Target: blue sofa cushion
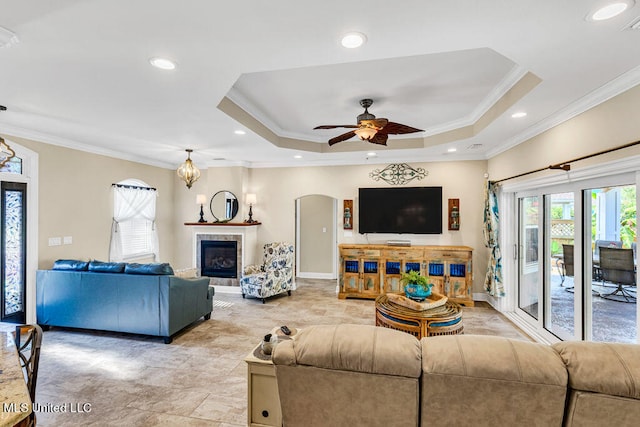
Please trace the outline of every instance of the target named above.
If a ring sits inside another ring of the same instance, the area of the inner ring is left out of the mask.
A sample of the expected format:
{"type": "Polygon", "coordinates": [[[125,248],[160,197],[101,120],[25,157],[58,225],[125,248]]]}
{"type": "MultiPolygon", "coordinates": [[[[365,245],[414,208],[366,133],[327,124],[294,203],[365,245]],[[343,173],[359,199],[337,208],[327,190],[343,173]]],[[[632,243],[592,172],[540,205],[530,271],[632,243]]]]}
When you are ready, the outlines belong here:
{"type": "Polygon", "coordinates": [[[89,262],[88,269],[90,271],[96,272],[113,273],[123,273],[125,269],[125,263],[119,262],[109,262],[95,261],[96,260],[89,262]]]}
{"type": "Polygon", "coordinates": [[[126,264],[124,271],[127,274],[154,275],[173,275],[174,272],[171,266],[167,263],[154,263],[142,264],[134,263],[126,264]]]}
{"type": "Polygon", "coordinates": [[[88,269],[89,261],[73,260],[60,259],[55,261],[53,266],[53,270],[60,270],[81,271],[85,271],[88,269]]]}

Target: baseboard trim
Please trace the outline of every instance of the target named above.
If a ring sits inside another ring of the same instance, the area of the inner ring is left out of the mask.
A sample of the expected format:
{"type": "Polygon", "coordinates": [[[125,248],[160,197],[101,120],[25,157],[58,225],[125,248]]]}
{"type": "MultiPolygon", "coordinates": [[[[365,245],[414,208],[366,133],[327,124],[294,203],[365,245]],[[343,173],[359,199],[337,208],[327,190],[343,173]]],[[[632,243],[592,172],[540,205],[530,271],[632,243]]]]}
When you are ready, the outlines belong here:
{"type": "Polygon", "coordinates": [[[336,279],[336,276],[331,273],[321,273],[305,272],[301,272],[297,274],[298,279],[299,278],[306,279],[327,279],[332,280],[336,279]]]}
{"type": "Polygon", "coordinates": [[[522,319],[514,312],[503,312],[502,314],[519,328],[532,338],[534,340],[539,343],[547,344],[549,345],[554,343],[541,334],[534,328],[526,322],[522,321],[522,319]]]}
{"type": "Polygon", "coordinates": [[[240,287],[236,286],[232,286],[214,285],[215,293],[233,294],[237,294],[239,295],[242,293],[240,287]]]}

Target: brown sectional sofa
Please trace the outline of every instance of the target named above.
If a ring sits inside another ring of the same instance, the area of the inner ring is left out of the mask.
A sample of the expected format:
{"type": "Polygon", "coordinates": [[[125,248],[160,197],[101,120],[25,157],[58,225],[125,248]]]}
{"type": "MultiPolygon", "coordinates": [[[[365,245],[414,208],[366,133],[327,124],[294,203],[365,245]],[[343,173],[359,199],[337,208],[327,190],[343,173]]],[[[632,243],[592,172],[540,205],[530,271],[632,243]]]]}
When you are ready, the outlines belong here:
{"type": "Polygon", "coordinates": [[[563,342],[552,346],[498,337],[466,335],[431,337],[419,341],[409,334],[385,328],[362,325],[324,325],[305,328],[294,339],[277,344],[273,357],[285,426],[447,426],[482,425],[501,426],[513,425],[568,426],[638,425],[640,418],[640,345],[579,342],[563,342]]]}

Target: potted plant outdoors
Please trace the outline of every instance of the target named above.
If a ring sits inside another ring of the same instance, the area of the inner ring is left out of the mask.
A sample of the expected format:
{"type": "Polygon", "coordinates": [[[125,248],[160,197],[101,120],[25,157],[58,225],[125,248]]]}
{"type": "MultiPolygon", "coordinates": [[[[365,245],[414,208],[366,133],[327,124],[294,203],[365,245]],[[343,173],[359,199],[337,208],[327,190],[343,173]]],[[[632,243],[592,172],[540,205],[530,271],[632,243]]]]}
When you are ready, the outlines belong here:
{"type": "Polygon", "coordinates": [[[422,301],[431,295],[433,284],[430,284],[428,276],[423,276],[417,271],[411,270],[405,273],[402,273],[400,282],[405,284],[405,296],[413,300],[422,301]]]}

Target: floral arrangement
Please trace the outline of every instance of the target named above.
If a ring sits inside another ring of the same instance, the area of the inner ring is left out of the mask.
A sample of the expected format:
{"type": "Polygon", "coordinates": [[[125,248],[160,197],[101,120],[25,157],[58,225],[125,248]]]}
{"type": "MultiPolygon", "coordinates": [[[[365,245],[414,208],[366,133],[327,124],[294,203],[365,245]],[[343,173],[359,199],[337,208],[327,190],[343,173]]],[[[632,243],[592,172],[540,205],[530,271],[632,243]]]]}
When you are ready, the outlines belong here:
{"type": "Polygon", "coordinates": [[[434,285],[429,283],[429,277],[420,275],[417,271],[411,270],[405,273],[402,273],[401,278],[401,282],[405,284],[405,297],[418,301],[422,301],[431,295],[431,289],[434,285]]]}
{"type": "Polygon", "coordinates": [[[410,270],[409,272],[403,273],[401,275],[401,282],[405,284],[414,284],[423,286],[427,287],[429,284],[429,276],[422,276],[419,272],[414,270],[410,270]]]}

